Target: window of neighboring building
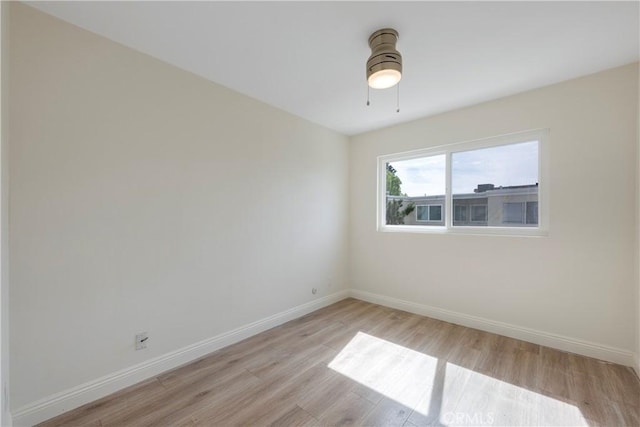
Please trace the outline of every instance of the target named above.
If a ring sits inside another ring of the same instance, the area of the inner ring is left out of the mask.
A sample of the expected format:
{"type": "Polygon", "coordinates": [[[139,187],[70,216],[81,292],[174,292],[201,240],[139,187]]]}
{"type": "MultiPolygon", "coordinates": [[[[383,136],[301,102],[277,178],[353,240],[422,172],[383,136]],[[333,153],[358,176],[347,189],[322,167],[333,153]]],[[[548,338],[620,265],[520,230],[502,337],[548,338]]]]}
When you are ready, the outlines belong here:
{"type": "Polygon", "coordinates": [[[416,208],[416,217],[417,221],[438,221],[438,222],[442,221],[442,205],[417,205],[416,208]]]}
{"type": "Polygon", "coordinates": [[[538,224],[538,214],[539,216],[538,202],[536,201],[528,201],[530,202],[526,202],[526,224],[538,224]]]}
{"type": "Polygon", "coordinates": [[[505,234],[541,234],[548,228],[548,192],[547,131],[541,130],[437,147],[406,153],[378,157],[379,174],[378,221],[380,229],[386,231],[410,231],[429,230],[433,231],[505,234]]]}
{"type": "Polygon", "coordinates": [[[507,202],[503,204],[503,222],[510,224],[522,224],[533,225],[538,224],[538,201],[528,201],[526,202],[507,202]]]}
{"type": "Polygon", "coordinates": [[[471,208],[471,221],[474,222],[486,222],[488,218],[488,210],[486,205],[472,205],[471,208]]]}
{"type": "Polygon", "coordinates": [[[465,205],[454,205],[454,221],[457,222],[466,222],[468,221],[467,216],[467,206],[465,205]]]}
{"type": "Polygon", "coordinates": [[[506,223],[523,224],[525,221],[525,202],[508,202],[503,204],[503,222],[506,223]]]}

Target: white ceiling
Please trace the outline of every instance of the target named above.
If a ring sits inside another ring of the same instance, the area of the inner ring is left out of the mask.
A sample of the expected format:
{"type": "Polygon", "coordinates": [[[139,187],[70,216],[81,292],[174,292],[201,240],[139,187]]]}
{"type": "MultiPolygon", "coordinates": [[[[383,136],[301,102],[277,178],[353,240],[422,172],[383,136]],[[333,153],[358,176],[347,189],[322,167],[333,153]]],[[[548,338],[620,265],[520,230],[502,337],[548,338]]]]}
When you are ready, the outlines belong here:
{"type": "Polygon", "coordinates": [[[34,2],[29,4],[45,12],[274,106],[342,133],[350,135],[489,100],[636,61],[639,57],[639,2],[298,2],[34,2]],[[367,43],[369,34],[382,27],[392,27],[399,31],[398,49],[404,57],[404,73],[400,88],[401,112],[395,113],[395,88],[371,92],[371,107],[366,106],[365,62],[370,53],[367,43]]]}

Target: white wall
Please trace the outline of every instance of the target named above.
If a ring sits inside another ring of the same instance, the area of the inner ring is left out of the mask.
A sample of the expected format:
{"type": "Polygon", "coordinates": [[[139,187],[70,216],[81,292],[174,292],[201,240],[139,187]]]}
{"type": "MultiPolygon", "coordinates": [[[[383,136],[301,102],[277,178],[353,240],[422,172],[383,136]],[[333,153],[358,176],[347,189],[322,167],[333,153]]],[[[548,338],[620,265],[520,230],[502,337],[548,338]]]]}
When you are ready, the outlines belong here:
{"type": "Polygon", "coordinates": [[[479,318],[508,325],[547,337],[560,336],[588,344],[593,349],[617,354],[631,365],[636,340],[637,272],[634,267],[636,256],[636,205],[639,198],[634,186],[637,163],[638,65],[633,64],[582,78],[432,117],[353,137],[350,146],[350,270],[352,287],[358,290],[479,318]],[[527,130],[550,128],[550,172],[551,176],[550,231],[548,237],[515,237],[390,233],[376,232],[376,156],[527,130]]]}
{"type": "Polygon", "coordinates": [[[636,272],[637,290],[636,299],[637,303],[636,314],[636,346],[635,363],[634,368],[637,374],[640,378],[640,85],[639,83],[636,103],[638,111],[637,128],[637,132],[636,136],[637,140],[637,155],[636,178],[637,197],[636,210],[637,214],[636,223],[636,235],[637,239],[636,246],[636,272]]]}
{"type": "Polygon", "coordinates": [[[9,316],[9,250],[8,192],[9,188],[8,127],[8,44],[8,2],[0,2],[0,44],[1,48],[0,61],[0,183],[0,312],[0,414],[0,426],[10,426],[12,422],[9,410],[9,316]]]}
{"type": "Polygon", "coordinates": [[[341,290],[347,286],[348,154],[347,138],[58,20],[19,3],[10,4],[10,116],[11,348],[12,410],[99,377],[341,290]],[[141,331],[151,334],[148,350],[133,351],[134,333],[141,331]]]}

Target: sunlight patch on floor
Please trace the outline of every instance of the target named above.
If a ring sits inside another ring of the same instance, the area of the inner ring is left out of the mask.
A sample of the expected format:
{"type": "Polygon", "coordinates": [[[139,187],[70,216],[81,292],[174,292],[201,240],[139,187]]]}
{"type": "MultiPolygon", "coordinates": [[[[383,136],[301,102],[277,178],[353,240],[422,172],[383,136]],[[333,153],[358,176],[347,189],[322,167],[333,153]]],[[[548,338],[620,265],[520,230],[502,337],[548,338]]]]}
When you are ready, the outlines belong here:
{"type": "Polygon", "coordinates": [[[573,405],[424,354],[359,331],[354,337],[327,366],[333,370],[415,411],[422,422],[435,422],[449,426],[476,425],[536,425],[589,426],[579,409],[573,405]]]}
{"type": "Polygon", "coordinates": [[[438,359],[390,342],[375,337],[359,331],[356,335],[328,365],[332,369],[404,405],[412,408],[416,406],[426,390],[431,390],[438,359]]]}

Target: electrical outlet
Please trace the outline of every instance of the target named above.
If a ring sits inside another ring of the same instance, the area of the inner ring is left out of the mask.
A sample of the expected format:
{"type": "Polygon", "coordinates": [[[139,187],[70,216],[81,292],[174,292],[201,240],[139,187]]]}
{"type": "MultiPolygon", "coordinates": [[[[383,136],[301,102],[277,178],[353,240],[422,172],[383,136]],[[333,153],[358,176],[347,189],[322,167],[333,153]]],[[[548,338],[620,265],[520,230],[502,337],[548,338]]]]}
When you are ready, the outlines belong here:
{"type": "Polygon", "coordinates": [[[139,350],[146,349],[147,347],[148,337],[148,333],[146,332],[142,332],[135,335],[135,350],[139,350]]]}

